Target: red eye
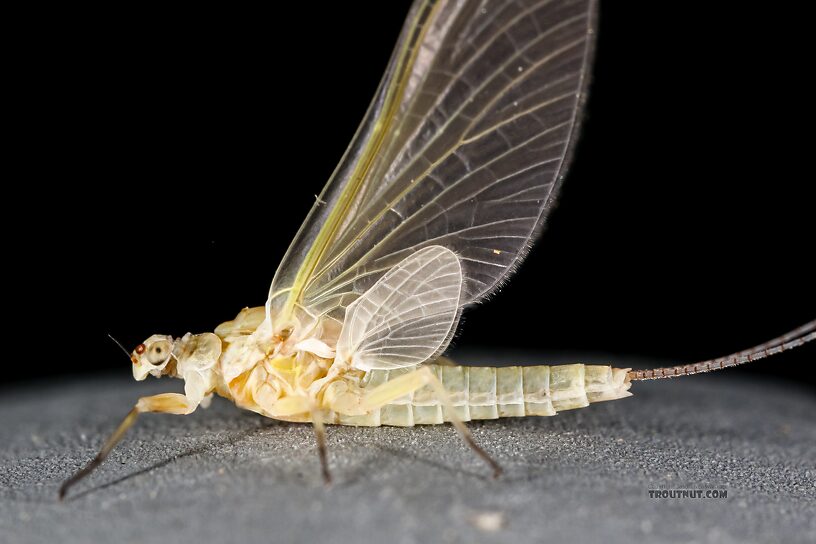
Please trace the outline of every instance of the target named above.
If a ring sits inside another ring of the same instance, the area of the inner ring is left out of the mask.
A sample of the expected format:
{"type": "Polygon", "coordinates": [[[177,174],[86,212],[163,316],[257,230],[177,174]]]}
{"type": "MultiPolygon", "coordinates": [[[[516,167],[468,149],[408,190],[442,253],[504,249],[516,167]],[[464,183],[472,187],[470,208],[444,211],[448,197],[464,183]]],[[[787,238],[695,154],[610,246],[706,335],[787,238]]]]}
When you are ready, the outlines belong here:
{"type": "Polygon", "coordinates": [[[145,352],[146,348],[145,344],[140,344],[135,348],[135,352],[138,354],[141,354],[145,352]]]}

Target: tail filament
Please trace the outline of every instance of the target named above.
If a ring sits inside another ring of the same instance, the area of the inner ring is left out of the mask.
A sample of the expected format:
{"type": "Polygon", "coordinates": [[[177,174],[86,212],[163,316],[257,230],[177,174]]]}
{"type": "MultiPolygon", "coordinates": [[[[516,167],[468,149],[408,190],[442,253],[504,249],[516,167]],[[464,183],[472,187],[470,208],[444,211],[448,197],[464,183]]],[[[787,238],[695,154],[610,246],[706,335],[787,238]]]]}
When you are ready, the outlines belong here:
{"type": "Polygon", "coordinates": [[[786,334],[758,346],[723,357],[703,361],[691,364],[645,370],[633,370],[628,373],[629,381],[636,381],[669,378],[713,371],[735,366],[765,358],[797,347],[816,339],[816,319],[786,334]]]}

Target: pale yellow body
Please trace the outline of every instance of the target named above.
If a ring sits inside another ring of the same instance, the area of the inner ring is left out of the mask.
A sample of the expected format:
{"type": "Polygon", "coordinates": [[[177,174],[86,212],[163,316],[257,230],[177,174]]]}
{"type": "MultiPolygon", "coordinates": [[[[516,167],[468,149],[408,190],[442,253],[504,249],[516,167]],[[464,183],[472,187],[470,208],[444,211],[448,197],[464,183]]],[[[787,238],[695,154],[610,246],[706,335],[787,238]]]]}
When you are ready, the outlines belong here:
{"type": "MultiPolygon", "coordinates": [[[[448,410],[455,410],[455,416],[462,421],[493,419],[502,417],[551,416],[560,411],[584,407],[590,403],[630,396],[626,371],[605,366],[575,364],[556,366],[471,367],[432,364],[424,366],[435,375],[451,399],[448,407],[439,399],[431,385],[425,384],[413,391],[414,384],[407,383],[397,391],[407,391],[404,395],[362,416],[350,416],[335,410],[327,422],[349,425],[376,426],[380,425],[411,426],[418,424],[439,424],[453,420],[448,410]]],[[[375,396],[379,387],[381,392],[400,378],[408,376],[414,371],[402,369],[389,371],[378,370],[368,371],[361,384],[355,384],[351,394],[375,396]]],[[[327,404],[332,407],[334,399],[328,397],[327,404]]]]}
{"type": "Polygon", "coordinates": [[[417,368],[363,371],[307,351],[299,351],[281,356],[259,341],[255,329],[262,320],[263,308],[246,309],[234,320],[217,327],[216,332],[223,342],[223,352],[217,365],[213,367],[212,391],[230,400],[238,406],[272,418],[289,421],[312,422],[316,416],[324,423],[361,426],[439,424],[456,419],[463,421],[532,415],[551,416],[560,411],[583,407],[592,402],[630,397],[627,369],[614,369],[608,366],[575,364],[555,366],[465,367],[444,362],[421,365],[417,368]]]}

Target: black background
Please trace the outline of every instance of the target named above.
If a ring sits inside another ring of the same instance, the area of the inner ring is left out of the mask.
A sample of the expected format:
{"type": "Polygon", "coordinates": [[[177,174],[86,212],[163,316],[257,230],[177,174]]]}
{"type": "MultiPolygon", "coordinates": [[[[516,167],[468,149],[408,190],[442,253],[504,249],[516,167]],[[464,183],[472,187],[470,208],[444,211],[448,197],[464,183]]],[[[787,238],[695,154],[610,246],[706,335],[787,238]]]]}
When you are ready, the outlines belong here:
{"type": "MultiPolygon", "coordinates": [[[[21,301],[6,334],[20,352],[5,380],[85,375],[103,370],[129,374],[131,364],[105,336],[110,332],[130,348],[154,332],[174,334],[210,330],[245,306],[263,304],[275,268],[313,201],[344,151],[374,92],[409,5],[403,1],[279,5],[274,11],[214,10],[50,11],[25,22],[31,30],[12,51],[14,76],[5,83],[16,97],[8,105],[15,119],[7,180],[16,190],[5,197],[9,300],[21,301]]],[[[468,313],[456,346],[569,351],[599,363],[610,353],[678,363],[721,355],[762,342],[816,317],[813,261],[812,71],[805,18],[755,5],[606,2],[602,6],[594,77],[582,135],[571,170],[546,231],[512,281],[493,300],[468,313]]],[[[813,385],[816,350],[812,346],[730,372],[782,377],[813,385]]]]}

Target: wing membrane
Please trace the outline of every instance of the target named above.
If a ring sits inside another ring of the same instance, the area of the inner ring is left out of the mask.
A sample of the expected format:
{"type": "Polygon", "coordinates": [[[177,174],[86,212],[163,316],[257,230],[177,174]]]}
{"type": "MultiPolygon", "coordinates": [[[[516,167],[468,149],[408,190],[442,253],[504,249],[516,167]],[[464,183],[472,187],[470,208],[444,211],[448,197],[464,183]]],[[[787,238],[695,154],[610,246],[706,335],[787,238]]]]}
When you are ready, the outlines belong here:
{"type": "Polygon", "coordinates": [[[417,1],[412,8],[381,86],[358,133],[320,198],[310,214],[278,270],[270,292],[268,310],[285,315],[297,306],[320,315],[343,309],[360,294],[368,290],[384,273],[424,246],[439,245],[454,250],[460,259],[464,281],[460,304],[476,303],[505,279],[540,228],[562,175],[583,97],[592,42],[594,0],[464,1],[417,1]]]}
{"type": "Polygon", "coordinates": [[[441,246],[430,246],[407,258],[379,279],[372,288],[348,306],[341,335],[337,345],[337,358],[361,370],[401,368],[416,365],[431,358],[446,346],[448,338],[458,318],[462,281],[462,273],[459,260],[453,252],[441,246]]]}

